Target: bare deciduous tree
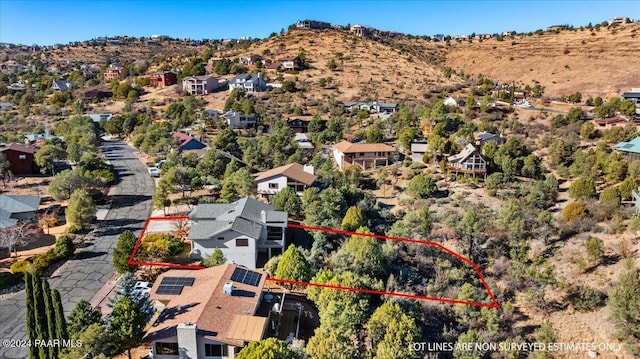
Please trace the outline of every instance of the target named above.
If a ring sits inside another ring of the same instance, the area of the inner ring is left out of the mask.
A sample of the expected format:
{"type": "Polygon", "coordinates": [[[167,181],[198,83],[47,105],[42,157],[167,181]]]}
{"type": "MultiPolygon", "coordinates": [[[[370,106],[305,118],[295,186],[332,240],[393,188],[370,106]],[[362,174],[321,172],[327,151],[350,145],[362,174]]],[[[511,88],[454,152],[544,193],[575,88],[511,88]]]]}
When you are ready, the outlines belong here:
{"type": "Polygon", "coordinates": [[[36,230],[33,222],[28,220],[24,221],[19,221],[16,225],[6,228],[0,229],[0,245],[8,248],[10,252],[13,252],[15,257],[17,257],[18,247],[27,244],[35,238],[36,230]]]}

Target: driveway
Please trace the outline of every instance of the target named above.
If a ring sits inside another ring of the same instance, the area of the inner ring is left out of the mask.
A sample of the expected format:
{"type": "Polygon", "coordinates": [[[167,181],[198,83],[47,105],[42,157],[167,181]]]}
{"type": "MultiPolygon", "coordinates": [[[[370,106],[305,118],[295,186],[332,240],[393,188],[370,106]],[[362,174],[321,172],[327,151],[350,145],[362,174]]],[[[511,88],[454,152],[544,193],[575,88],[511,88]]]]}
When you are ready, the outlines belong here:
{"type": "MultiPolygon", "coordinates": [[[[64,309],[67,315],[79,300],[84,299],[89,301],[96,293],[114,274],[111,254],[120,232],[129,229],[139,233],[151,211],[152,206],[151,197],[154,191],[154,180],[148,175],[146,167],[136,157],[132,148],[120,141],[105,141],[102,145],[102,150],[117,172],[118,183],[110,191],[111,208],[103,220],[99,220],[93,238],[88,238],[84,247],[77,250],[74,259],[68,261],[55,272],[49,280],[52,289],[59,289],[64,309]]],[[[23,291],[0,301],[0,344],[2,339],[26,339],[25,318],[25,293],[23,291]]],[[[24,358],[28,356],[26,348],[4,348],[0,346],[0,358],[24,358]]]]}

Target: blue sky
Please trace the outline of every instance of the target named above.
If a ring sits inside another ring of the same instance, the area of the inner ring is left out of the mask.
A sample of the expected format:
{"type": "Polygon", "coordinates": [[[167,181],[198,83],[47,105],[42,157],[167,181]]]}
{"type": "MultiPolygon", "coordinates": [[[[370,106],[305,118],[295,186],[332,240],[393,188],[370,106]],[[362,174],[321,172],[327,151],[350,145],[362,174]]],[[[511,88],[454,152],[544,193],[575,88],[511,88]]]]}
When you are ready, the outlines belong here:
{"type": "Polygon", "coordinates": [[[85,40],[101,36],[129,35],[134,36],[167,35],[178,38],[203,39],[253,37],[263,38],[300,19],[311,18],[342,25],[360,23],[381,29],[419,35],[448,34],[493,33],[511,30],[526,32],[556,24],[569,24],[577,26],[600,22],[616,16],[627,16],[635,19],[640,18],[640,8],[637,1],[480,1],[403,1],[298,0],[222,1],[106,0],[0,0],[0,42],[43,45],[85,40]]]}

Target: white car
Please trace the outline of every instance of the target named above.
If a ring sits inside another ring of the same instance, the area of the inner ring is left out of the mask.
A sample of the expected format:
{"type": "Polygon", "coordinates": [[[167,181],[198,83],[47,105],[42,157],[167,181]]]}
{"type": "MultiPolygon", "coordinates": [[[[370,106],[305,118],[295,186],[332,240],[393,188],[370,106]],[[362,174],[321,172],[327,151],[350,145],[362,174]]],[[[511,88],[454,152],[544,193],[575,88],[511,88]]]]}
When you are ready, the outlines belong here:
{"type": "Polygon", "coordinates": [[[148,171],[151,177],[159,177],[160,175],[160,170],[158,168],[152,167],[148,169],[148,171]]]}

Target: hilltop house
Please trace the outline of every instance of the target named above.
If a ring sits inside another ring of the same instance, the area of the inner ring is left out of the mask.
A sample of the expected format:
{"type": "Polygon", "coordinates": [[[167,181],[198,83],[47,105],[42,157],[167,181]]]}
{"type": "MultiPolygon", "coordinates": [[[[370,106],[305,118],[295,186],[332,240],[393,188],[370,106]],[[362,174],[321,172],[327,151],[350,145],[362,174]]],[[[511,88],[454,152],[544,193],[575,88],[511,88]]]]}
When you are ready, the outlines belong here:
{"type": "Polygon", "coordinates": [[[444,105],[451,107],[464,107],[465,105],[466,98],[464,97],[456,96],[455,98],[451,96],[448,96],[443,102],[444,105]]]}
{"type": "Polygon", "coordinates": [[[316,179],[313,166],[306,166],[296,163],[292,163],[287,165],[278,167],[273,169],[257,173],[255,180],[257,184],[257,193],[270,201],[274,195],[278,193],[283,189],[287,187],[293,188],[300,197],[303,191],[314,183],[316,179]]]}
{"type": "Polygon", "coordinates": [[[202,149],[206,147],[206,145],[196,139],[192,136],[181,132],[174,132],[172,137],[178,141],[178,145],[177,150],[181,152],[189,150],[197,150],[202,149]]]}
{"type": "Polygon", "coordinates": [[[356,36],[361,37],[366,37],[372,34],[373,32],[373,28],[367,26],[363,26],[358,24],[351,25],[350,32],[356,36]]]}
{"type": "Polygon", "coordinates": [[[153,73],[150,77],[150,84],[155,87],[165,87],[170,86],[177,83],[177,74],[171,71],[163,71],[161,72],[157,72],[153,73]]]}
{"type": "Polygon", "coordinates": [[[224,83],[215,78],[208,76],[189,76],[182,79],[182,90],[188,92],[191,96],[198,95],[209,94],[220,88],[224,83]]]}
{"type": "Polygon", "coordinates": [[[255,113],[249,115],[234,111],[230,111],[223,114],[222,116],[225,120],[226,124],[233,129],[239,129],[256,128],[256,124],[257,122],[255,113]]]}
{"type": "Polygon", "coordinates": [[[640,129],[640,122],[635,120],[631,120],[620,116],[614,116],[607,118],[594,118],[592,121],[596,129],[605,130],[610,129],[616,127],[625,127],[630,121],[635,125],[636,129],[640,129]]]}
{"type": "Polygon", "coordinates": [[[151,353],[153,358],[233,358],[247,343],[262,340],[267,330],[268,318],[256,315],[263,299],[263,291],[267,276],[265,272],[249,270],[231,263],[199,270],[172,269],[160,275],[156,280],[150,291],[150,297],[159,313],[152,318],[153,322],[143,340],[151,344],[151,353]]]}
{"type": "Polygon", "coordinates": [[[14,143],[10,143],[4,147],[0,147],[0,153],[3,153],[6,157],[10,165],[9,170],[15,175],[32,175],[34,172],[34,155],[36,151],[36,147],[14,143]]]}
{"type": "Polygon", "coordinates": [[[369,112],[389,114],[397,112],[398,108],[398,103],[379,103],[374,101],[372,102],[346,102],[343,104],[344,108],[348,111],[355,109],[364,110],[369,112]]]}
{"type": "Polygon", "coordinates": [[[632,21],[630,18],[623,16],[619,16],[621,17],[616,17],[612,18],[609,22],[609,25],[616,24],[621,25],[625,24],[632,23],[632,21]]]}
{"type": "Polygon", "coordinates": [[[236,76],[229,81],[229,91],[233,91],[236,87],[242,89],[248,93],[263,92],[267,90],[267,85],[263,78],[261,73],[253,74],[244,73],[236,76]]]}
{"type": "Polygon", "coordinates": [[[73,82],[69,81],[61,80],[53,80],[53,82],[52,87],[53,91],[66,91],[70,90],[73,86],[73,82]]]}
{"type": "Polygon", "coordinates": [[[304,67],[301,58],[297,56],[286,56],[288,57],[281,58],[277,60],[281,65],[281,69],[285,71],[295,71],[300,70],[304,67]]]}
{"type": "Polygon", "coordinates": [[[306,19],[307,20],[298,20],[295,25],[297,28],[316,29],[326,29],[331,28],[331,24],[326,22],[306,19]]]}
{"type": "Polygon", "coordinates": [[[386,166],[393,162],[393,153],[395,149],[389,145],[378,143],[352,143],[348,141],[342,141],[332,146],[332,153],[336,163],[340,170],[344,170],[349,165],[360,165],[363,169],[374,168],[378,166],[386,166]]]}
{"type": "Polygon", "coordinates": [[[447,157],[447,164],[446,166],[448,171],[456,173],[471,173],[475,177],[476,174],[482,174],[486,176],[486,161],[482,156],[476,147],[471,144],[467,144],[461,152],[452,156],[447,157]]]}
{"type": "Polygon", "coordinates": [[[200,204],[196,206],[189,216],[191,220],[191,226],[188,237],[191,242],[191,258],[200,259],[207,255],[211,255],[216,247],[221,250],[228,262],[243,265],[250,268],[257,268],[259,252],[266,253],[269,258],[276,255],[282,254],[285,247],[285,236],[288,219],[288,212],[275,211],[272,206],[258,201],[252,198],[246,197],[232,203],[226,204],[200,204]]]}
{"type": "Polygon", "coordinates": [[[122,79],[125,75],[127,70],[121,64],[117,63],[113,63],[108,66],[105,70],[104,74],[104,78],[105,82],[117,81],[122,79]]]}
{"type": "Polygon", "coordinates": [[[612,147],[619,152],[622,153],[629,163],[636,160],[640,160],[640,136],[639,136],[628,142],[621,142],[612,147]]]}
{"type": "Polygon", "coordinates": [[[34,219],[42,198],[38,196],[3,195],[0,195],[0,229],[5,229],[14,226],[21,220],[25,220],[34,219]]]}

